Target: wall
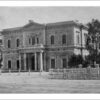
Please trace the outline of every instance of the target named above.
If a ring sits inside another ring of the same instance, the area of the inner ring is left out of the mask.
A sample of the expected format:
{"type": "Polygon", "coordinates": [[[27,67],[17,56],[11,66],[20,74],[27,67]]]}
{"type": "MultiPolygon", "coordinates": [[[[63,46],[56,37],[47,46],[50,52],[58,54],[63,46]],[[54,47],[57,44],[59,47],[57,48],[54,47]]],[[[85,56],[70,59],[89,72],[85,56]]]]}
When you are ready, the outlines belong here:
{"type": "Polygon", "coordinates": [[[77,80],[94,80],[92,79],[100,80],[100,68],[79,68],[73,69],[75,68],[71,69],[50,69],[49,72],[49,78],[54,79],[62,79],[77,80]]]}

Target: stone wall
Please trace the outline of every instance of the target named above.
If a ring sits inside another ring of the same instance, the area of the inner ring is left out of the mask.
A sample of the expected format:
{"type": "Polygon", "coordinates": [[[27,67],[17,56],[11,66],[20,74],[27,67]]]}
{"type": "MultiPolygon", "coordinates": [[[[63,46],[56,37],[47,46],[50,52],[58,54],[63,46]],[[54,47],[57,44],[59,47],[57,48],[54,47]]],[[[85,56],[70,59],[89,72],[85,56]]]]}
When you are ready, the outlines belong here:
{"type": "Polygon", "coordinates": [[[100,68],[77,68],[73,69],[50,69],[49,72],[49,78],[54,79],[62,79],[77,80],[90,80],[94,79],[99,80],[100,78],[100,68]]]}

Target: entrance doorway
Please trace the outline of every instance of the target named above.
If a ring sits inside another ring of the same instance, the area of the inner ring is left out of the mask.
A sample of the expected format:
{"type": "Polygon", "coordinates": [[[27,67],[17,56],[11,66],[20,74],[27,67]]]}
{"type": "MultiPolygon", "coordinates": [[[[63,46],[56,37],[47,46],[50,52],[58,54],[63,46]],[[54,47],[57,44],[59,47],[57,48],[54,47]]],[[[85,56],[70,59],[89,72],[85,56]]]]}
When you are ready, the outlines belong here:
{"type": "Polygon", "coordinates": [[[32,55],[31,60],[31,70],[34,71],[35,71],[35,57],[36,56],[32,55]]]}

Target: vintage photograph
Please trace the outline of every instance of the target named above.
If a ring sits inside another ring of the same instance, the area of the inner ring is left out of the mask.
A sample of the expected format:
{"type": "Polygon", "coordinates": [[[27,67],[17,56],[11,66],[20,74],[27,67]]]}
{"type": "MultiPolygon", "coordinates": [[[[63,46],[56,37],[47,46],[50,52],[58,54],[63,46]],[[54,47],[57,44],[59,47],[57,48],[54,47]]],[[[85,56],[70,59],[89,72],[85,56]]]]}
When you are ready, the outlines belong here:
{"type": "Polygon", "coordinates": [[[49,7],[43,7],[37,6],[39,7],[0,7],[0,93],[76,93],[100,93],[100,36],[100,7],[72,7],[62,6],[53,7],[55,6],[49,7]]]}

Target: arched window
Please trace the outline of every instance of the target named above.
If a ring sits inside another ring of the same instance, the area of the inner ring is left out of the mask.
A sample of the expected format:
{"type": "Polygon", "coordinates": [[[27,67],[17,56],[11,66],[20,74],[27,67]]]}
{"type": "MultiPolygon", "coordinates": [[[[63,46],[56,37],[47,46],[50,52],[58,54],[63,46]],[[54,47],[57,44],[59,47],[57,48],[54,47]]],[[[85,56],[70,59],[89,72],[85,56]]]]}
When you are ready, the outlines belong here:
{"type": "Polygon", "coordinates": [[[54,36],[52,34],[51,39],[51,44],[54,44],[54,36]]]}
{"type": "Polygon", "coordinates": [[[37,36],[37,44],[39,44],[39,38],[37,36]]]}
{"type": "Polygon", "coordinates": [[[32,37],[32,45],[36,44],[35,43],[35,37],[32,37]]]}
{"type": "Polygon", "coordinates": [[[8,40],[8,48],[12,47],[11,46],[11,42],[12,41],[8,40]]]}
{"type": "Polygon", "coordinates": [[[20,44],[20,40],[19,39],[15,40],[17,41],[16,45],[17,45],[18,48],[20,44]]]}
{"type": "Polygon", "coordinates": [[[31,38],[29,38],[29,44],[31,44],[31,38]]]}
{"type": "Polygon", "coordinates": [[[66,44],[66,35],[62,35],[62,44],[66,44]]]}

